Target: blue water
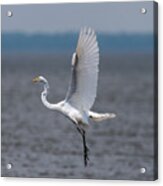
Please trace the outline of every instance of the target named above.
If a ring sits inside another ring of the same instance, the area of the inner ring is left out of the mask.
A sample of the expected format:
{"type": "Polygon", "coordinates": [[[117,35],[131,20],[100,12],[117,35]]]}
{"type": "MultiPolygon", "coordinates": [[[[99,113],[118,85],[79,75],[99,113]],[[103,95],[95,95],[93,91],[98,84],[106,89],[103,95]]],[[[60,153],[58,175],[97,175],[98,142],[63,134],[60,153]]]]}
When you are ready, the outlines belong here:
{"type": "Polygon", "coordinates": [[[96,101],[92,109],[97,112],[114,112],[118,115],[115,119],[104,121],[98,124],[94,122],[90,122],[90,126],[86,132],[87,143],[90,150],[89,158],[90,158],[89,166],[85,168],[83,162],[82,151],[83,153],[81,138],[73,124],[66,118],[60,114],[45,108],[41,101],[40,95],[43,87],[39,84],[33,84],[31,80],[34,76],[43,75],[49,81],[50,89],[48,100],[53,103],[63,100],[66,94],[71,73],[71,56],[67,54],[57,55],[35,55],[3,55],[2,58],[2,154],[2,176],[17,177],[34,177],[67,178],[105,179],[154,180],[155,171],[154,130],[153,95],[154,78],[153,69],[153,56],[148,54],[108,55],[101,55],[99,77],[96,101]],[[13,167],[10,171],[5,168],[7,163],[12,163],[13,167]],[[144,175],[139,172],[143,166],[147,170],[144,175]]]}

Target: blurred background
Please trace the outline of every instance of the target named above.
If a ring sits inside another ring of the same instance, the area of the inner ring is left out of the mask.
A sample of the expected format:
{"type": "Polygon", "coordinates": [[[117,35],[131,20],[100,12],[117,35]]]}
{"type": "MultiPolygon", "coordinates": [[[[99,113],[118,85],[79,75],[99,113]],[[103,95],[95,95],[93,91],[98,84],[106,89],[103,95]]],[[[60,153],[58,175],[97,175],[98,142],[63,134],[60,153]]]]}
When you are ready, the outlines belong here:
{"type": "Polygon", "coordinates": [[[121,3],[62,4],[26,5],[2,5],[2,32],[1,36],[2,42],[2,176],[21,177],[43,177],[66,178],[109,179],[119,179],[154,180],[154,149],[153,98],[154,94],[153,89],[154,77],[153,66],[155,62],[153,52],[154,47],[153,34],[153,2],[139,2],[121,3]],[[40,97],[42,86],[32,84],[31,79],[38,75],[43,75],[49,80],[50,88],[49,101],[54,103],[63,99],[66,94],[71,73],[70,67],[72,53],[75,51],[80,28],[84,26],[89,26],[95,29],[100,49],[100,67],[97,95],[96,101],[92,109],[101,112],[116,112],[117,118],[96,124],[92,122],[87,134],[87,142],[90,149],[90,164],[86,169],[83,164],[82,149],[82,141],[80,136],[70,121],[59,114],[45,108],[41,102],[40,97]],[[13,165],[11,170],[7,170],[6,166],[9,162],[13,165]],[[140,8],[144,8],[148,11],[143,15],[140,8]],[[10,17],[6,16],[9,10],[14,14],[10,17]],[[140,173],[141,168],[146,168],[146,173],[140,173]]]}

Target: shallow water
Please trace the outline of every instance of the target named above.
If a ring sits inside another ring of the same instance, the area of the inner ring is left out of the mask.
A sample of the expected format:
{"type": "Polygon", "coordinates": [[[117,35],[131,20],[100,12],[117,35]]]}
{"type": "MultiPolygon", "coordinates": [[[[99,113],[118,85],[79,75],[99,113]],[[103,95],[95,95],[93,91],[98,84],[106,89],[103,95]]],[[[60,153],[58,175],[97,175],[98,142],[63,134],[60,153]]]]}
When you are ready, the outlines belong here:
{"type": "Polygon", "coordinates": [[[101,57],[98,89],[97,98],[92,110],[103,112],[115,112],[118,116],[114,119],[102,122],[98,124],[92,122],[87,132],[87,142],[90,149],[90,159],[89,166],[85,168],[83,164],[82,147],[82,141],[80,136],[72,123],[60,114],[49,110],[42,105],[40,98],[40,94],[43,88],[39,85],[33,85],[31,81],[34,76],[41,75],[45,76],[48,80],[51,88],[50,90],[49,101],[54,102],[62,100],[66,93],[70,76],[70,64],[71,56],[67,55],[58,56],[48,55],[20,55],[22,56],[4,54],[2,58],[2,176],[21,177],[41,177],[64,178],[111,179],[123,179],[150,180],[154,180],[154,142],[153,138],[154,134],[153,127],[153,73],[152,56],[139,54],[138,56],[134,54],[123,56],[119,56],[113,55],[101,57]],[[7,163],[12,163],[13,166],[11,170],[6,169],[7,163]],[[147,170],[144,175],[139,172],[143,166],[147,170]]]}

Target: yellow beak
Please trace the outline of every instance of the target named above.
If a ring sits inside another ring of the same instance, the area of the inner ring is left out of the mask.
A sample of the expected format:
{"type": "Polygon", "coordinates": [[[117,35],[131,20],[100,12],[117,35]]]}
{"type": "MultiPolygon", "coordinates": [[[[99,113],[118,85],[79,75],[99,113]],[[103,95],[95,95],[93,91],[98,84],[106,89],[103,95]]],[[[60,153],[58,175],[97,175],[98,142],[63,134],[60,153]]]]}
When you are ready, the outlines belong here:
{"type": "Polygon", "coordinates": [[[32,79],[32,82],[35,83],[40,81],[39,77],[36,77],[32,79]]]}

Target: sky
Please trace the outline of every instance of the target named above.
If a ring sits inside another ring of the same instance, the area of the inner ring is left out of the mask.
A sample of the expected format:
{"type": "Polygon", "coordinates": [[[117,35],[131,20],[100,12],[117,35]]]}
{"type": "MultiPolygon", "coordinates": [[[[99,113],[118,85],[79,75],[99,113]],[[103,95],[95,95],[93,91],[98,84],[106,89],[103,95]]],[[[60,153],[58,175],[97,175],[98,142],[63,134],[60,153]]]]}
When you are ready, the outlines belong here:
{"type": "Polygon", "coordinates": [[[78,31],[81,27],[85,26],[89,26],[100,32],[110,33],[144,33],[153,31],[153,1],[144,1],[140,2],[125,2],[91,3],[52,4],[18,5],[2,5],[1,13],[2,23],[2,32],[16,32],[39,33],[51,33],[73,31],[78,31]],[[7,17],[7,11],[13,11],[13,17],[7,17]],[[146,8],[147,11],[145,15],[141,13],[141,8],[146,8]]]}

